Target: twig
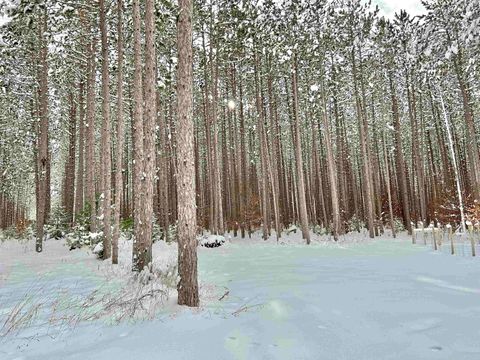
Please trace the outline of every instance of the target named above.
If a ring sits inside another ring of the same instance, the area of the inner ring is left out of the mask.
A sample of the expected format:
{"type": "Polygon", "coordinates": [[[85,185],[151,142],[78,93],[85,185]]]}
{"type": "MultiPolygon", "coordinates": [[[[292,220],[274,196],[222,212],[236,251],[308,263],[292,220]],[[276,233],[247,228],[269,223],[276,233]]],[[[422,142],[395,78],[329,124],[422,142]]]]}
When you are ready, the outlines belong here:
{"type": "Polygon", "coordinates": [[[229,295],[229,290],[228,290],[217,300],[219,301],[223,300],[225,297],[229,295]]]}
{"type": "Polygon", "coordinates": [[[242,312],[246,312],[248,310],[257,307],[263,306],[263,304],[255,304],[250,306],[246,305],[245,305],[241,307],[232,313],[232,315],[237,316],[242,312]]]}

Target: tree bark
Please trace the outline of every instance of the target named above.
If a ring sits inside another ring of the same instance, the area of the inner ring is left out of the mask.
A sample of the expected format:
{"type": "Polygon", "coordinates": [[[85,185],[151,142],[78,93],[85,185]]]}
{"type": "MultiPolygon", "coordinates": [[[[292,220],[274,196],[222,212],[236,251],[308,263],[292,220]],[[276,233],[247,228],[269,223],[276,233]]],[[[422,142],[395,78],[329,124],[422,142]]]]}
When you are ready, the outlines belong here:
{"type": "Polygon", "coordinates": [[[133,271],[142,271],[145,265],[142,261],[144,259],[143,236],[144,227],[142,225],[143,218],[142,214],[144,205],[143,202],[143,174],[144,170],[143,165],[144,153],[143,114],[143,97],[142,74],[141,28],[140,9],[139,0],[133,0],[133,7],[134,49],[134,70],[133,93],[133,128],[132,136],[134,151],[133,167],[134,209],[133,215],[134,219],[134,234],[132,267],[133,271]]]}
{"type": "Polygon", "coordinates": [[[192,26],[193,6],[191,0],[179,0],[179,12],[177,20],[177,41],[178,57],[177,90],[177,106],[179,126],[177,132],[177,164],[178,168],[177,181],[178,207],[178,226],[177,230],[178,244],[178,267],[180,279],[177,287],[178,293],[178,304],[195,307],[199,305],[198,283],[197,276],[197,251],[196,228],[196,205],[195,182],[193,111],[193,62],[192,39],[192,26]]]}
{"type": "Polygon", "coordinates": [[[117,70],[117,140],[115,157],[116,161],[115,174],[115,203],[113,221],[112,244],[112,264],[118,264],[118,241],[120,234],[120,224],[121,208],[123,192],[123,158],[124,136],[123,100],[123,35],[122,31],[123,13],[123,0],[117,0],[117,70]]]}
{"type": "Polygon", "coordinates": [[[102,171],[102,183],[101,206],[103,217],[103,259],[107,259],[111,257],[111,136],[110,113],[110,98],[109,81],[108,58],[108,46],[106,17],[105,4],[105,0],[99,0],[99,10],[102,52],[102,113],[103,117],[102,128],[102,139],[101,143],[102,147],[101,153],[102,171]]]}
{"type": "Polygon", "coordinates": [[[391,72],[389,72],[389,77],[391,96],[393,120],[394,120],[395,136],[395,151],[396,157],[397,179],[399,182],[399,189],[402,206],[404,224],[411,236],[412,233],[412,228],[411,223],[407,181],[406,176],[405,165],[402,147],[402,143],[400,123],[398,107],[398,103],[393,80],[393,76],[391,72]]]}
{"type": "Polygon", "coordinates": [[[39,60],[39,117],[38,138],[37,142],[38,146],[37,157],[37,169],[38,175],[37,179],[38,183],[37,187],[36,226],[36,251],[41,253],[43,246],[44,227],[46,216],[47,208],[47,193],[49,189],[48,182],[48,164],[49,160],[48,149],[48,65],[47,61],[48,49],[45,34],[47,30],[47,17],[46,12],[41,16],[39,27],[39,39],[40,43],[39,60]]]}
{"type": "Polygon", "coordinates": [[[79,113],[78,126],[79,130],[78,149],[78,162],[76,179],[75,202],[75,222],[78,216],[82,211],[84,206],[84,143],[85,139],[84,112],[84,82],[82,77],[79,84],[79,97],[78,103],[79,113]]]}
{"type": "Polygon", "coordinates": [[[298,113],[297,74],[298,69],[297,66],[297,59],[295,54],[293,59],[292,68],[292,84],[293,106],[293,112],[295,143],[295,157],[297,177],[297,184],[298,200],[299,212],[302,234],[303,238],[305,239],[307,244],[310,244],[310,235],[308,217],[306,202],[305,183],[303,169],[302,150],[301,141],[299,111],[298,113]]]}
{"type": "Polygon", "coordinates": [[[155,180],[155,129],[157,112],[156,109],[156,93],[155,89],[156,83],[155,49],[155,25],[154,0],[146,0],[145,21],[145,83],[144,88],[145,92],[144,131],[144,164],[143,213],[142,225],[144,229],[142,233],[143,237],[142,242],[142,248],[140,263],[147,267],[152,261],[152,232],[153,210],[153,197],[155,180]]]}

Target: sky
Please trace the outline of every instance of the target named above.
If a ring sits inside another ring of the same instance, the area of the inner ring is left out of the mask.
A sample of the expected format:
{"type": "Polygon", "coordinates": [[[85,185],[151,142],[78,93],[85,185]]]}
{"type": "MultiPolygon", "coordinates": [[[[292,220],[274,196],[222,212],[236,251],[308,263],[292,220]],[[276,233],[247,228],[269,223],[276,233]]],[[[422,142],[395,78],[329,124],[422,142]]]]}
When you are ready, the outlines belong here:
{"type": "Polygon", "coordinates": [[[392,18],[396,12],[398,12],[403,9],[407,11],[412,16],[424,14],[426,11],[422,4],[421,5],[421,0],[372,0],[372,5],[378,5],[380,10],[380,14],[392,18]]]}

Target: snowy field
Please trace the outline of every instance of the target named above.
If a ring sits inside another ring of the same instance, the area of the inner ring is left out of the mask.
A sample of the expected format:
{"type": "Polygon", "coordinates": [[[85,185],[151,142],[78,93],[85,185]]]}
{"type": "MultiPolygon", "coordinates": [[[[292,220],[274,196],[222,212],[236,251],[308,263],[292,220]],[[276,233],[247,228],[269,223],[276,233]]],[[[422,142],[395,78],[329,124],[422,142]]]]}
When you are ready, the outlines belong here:
{"type": "Polygon", "coordinates": [[[312,246],[306,247],[295,234],[278,244],[274,241],[227,239],[226,245],[216,248],[199,248],[199,269],[202,303],[197,311],[176,306],[176,292],[169,272],[174,270],[176,247],[160,242],[153,246],[156,276],[144,290],[129,272],[130,243],[122,240],[119,267],[98,260],[87,249],[69,251],[62,241],[47,241],[43,253],[35,255],[32,243],[4,242],[0,247],[0,359],[200,359],[383,359],[435,359],[480,360],[480,259],[432,251],[430,247],[412,244],[406,236],[396,240],[385,238],[369,242],[363,235],[347,238],[338,244],[314,240],[312,246]],[[123,312],[134,315],[127,318],[123,312]]]}

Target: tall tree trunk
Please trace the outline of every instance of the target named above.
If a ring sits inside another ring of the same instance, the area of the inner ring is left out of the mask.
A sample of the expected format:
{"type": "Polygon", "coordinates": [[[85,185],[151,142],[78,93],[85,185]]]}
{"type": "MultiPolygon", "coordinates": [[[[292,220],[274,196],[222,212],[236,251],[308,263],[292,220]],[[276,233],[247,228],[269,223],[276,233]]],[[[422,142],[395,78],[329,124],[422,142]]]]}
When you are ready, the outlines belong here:
{"type": "Polygon", "coordinates": [[[143,214],[142,225],[144,229],[142,233],[142,251],[140,254],[140,265],[147,266],[152,262],[152,231],[153,209],[153,199],[155,179],[155,131],[157,111],[156,110],[156,93],[155,89],[156,83],[155,48],[155,25],[154,0],[146,0],[145,15],[145,83],[144,88],[145,92],[144,131],[144,171],[143,192],[144,196],[143,203],[143,214]]]}
{"type": "Polygon", "coordinates": [[[122,31],[123,13],[123,0],[117,0],[117,70],[117,133],[116,131],[117,140],[115,157],[116,161],[115,172],[115,203],[113,221],[112,244],[112,264],[118,264],[118,242],[120,234],[120,223],[121,209],[123,190],[123,158],[124,136],[123,100],[123,35],[122,31]]]}
{"type": "Polygon", "coordinates": [[[478,146],[477,142],[475,125],[473,117],[473,114],[470,103],[470,98],[467,86],[466,86],[462,70],[460,65],[461,61],[455,58],[454,65],[461,94],[465,121],[467,128],[466,134],[467,146],[467,151],[469,159],[470,169],[469,173],[472,184],[473,195],[475,200],[480,201],[480,163],[478,146]]]}
{"type": "Polygon", "coordinates": [[[178,304],[196,307],[199,303],[197,272],[196,210],[195,181],[194,146],[193,109],[193,72],[192,27],[193,6],[191,0],[179,0],[179,11],[177,25],[178,70],[177,77],[177,106],[179,126],[177,132],[178,139],[177,148],[178,167],[177,182],[178,206],[178,227],[177,231],[178,243],[178,268],[180,279],[177,287],[178,293],[178,304]]]}
{"type": "Polygon", "coordinates": [[[209,57],[210,55],[211,76],[212,84],[211,89],[212,93],[211,112],[211,118],[213,133],[213,154],[212,158],[214,181],[214,190],[215,200],[214,207],[217,234],[223,235],[225,231],[224,226],[222,181],[220,171],[220,162],[218,146],[217,108],[218,104],[218,53],[216,53],[215,63],[213,60],[214,45],[213,38],[210,42],[210,50],[209,57]]]}
{"type": "Polygon", "coordinates": [[[298,70],[296,53],[293,58],[292,69],[292,84],[293,106],[294,133],[295,137],[294,145],[295,149],[295,157],[297,177],[297,184],[298,200],[299,212],[302,234],[303,238],[305,239],[307,244],[310,244],[310,236],[309,225],[306,202],[305,183],[303,170],[302,149],[301,144],[300,123],[298,107],[297,80],[297,72],[298,70]]]}
{"type": "Polygon", "coordinates": [[[337,241],[339,236],[342,232],[341,227],[340,206],[338,193],[337,170],[334,158],[331,136],[330,127],[327,112],[327,107],[325,97],[324,88],[322,84],[322,106],[323,110],[322,117],[324,130],[327,164],[328,178],[329,178],[331,193],[332,215],[333,228],[332,229],[334,240],[337,241]]]}
{"type": "Polygon", "coordinates": [[[102,185],[101,206],[103,217],[103,259],[107,259],[111,257],[111,142],[110,107],[109,73],[108,68],[108,46],[106,17],[105,4],[105,0],[99,0],[100,26],[102,50],[102,113],[103,117],[102,128],[102,139],[101,143],[102,147],[101,153],[102,171],[102,185]]]}
{"type": "MultiPolygon", "coordinates": [[[[95,150],[95,86],[96,66],[95,61],[96,43],[96,39],[91,39],[87,46],[87,80],[86,115],[87,119],[86,144],[86,157],[85,161],[86,167],[86,201],[90,216],[90,231],[95,232],[97,228],[96,219],[96,207],[95,184],[95,162],[94,158],[95,150]]],[[[90,31],[90,27],[87,21],[86,24],[88,33],[90,31]]]]}
{"type": "Polygon", "coordinates": [[[395,150],[396,158],[397,178],[399,182],[399,189],[402,206],[404,224],[407,229],[409,234],[412,234],[412,228],[411,223],[407,181],[406,176],[405,163],[403,154],[400,122],[397,97],[393,80],[393,74],[389,71],[389,79],[391,95],[392,109],[395,132],[395,150]]]}
{"type": "Polygon", "coordinates": [[[133,127],[132,138],[134,149],[133,169],[134,207],[133,218],[134,216],[134,235],[132,267],[134,271],[142,271],[145,265],[142,261],[144,259],[143,236],[144,227],[142,226],[143,216],[142,218],[143,206],[143,174],[144,170],[143,166],[144,154],[143,113],[143,97],[142,74],[141,28],[140,7],[139,0],[133,0],[133,7],[134,49],[134,70],[133,93],[133,127]]]}
{"type": "Polygon", "coordinates": [[[40,43],[39,60],[39,115],[38,138],[37,142],[38,146],[37,155],[37,169],[38,175],[37,179],[38,183],[37,187],[36,226],[36,251],[41,253],[43,246],[44,227],[46,216],[47,193],[49,188],[48,183],[48,164],[49,160],[48,149],[48,65],[47,61],[48,49],[45,34],[47,30],[47,17],[46,12],[40,17],[39,30],[39,39],[40,43]]]}
{"type": "Polygon", "coordinates": [[[160,219],[160,223],[163,230],[163,240],[169,242],[169,194],[168,171],[168,164],[167,133],[164,110],[160,104],[160,95],[158,95],[158,101],[157,106],[159,130],[159,148],[157,160],[159,167],[158,181],[159,187],[160,219]]]}
{"type": "MultiPolygon", "coordinates": [[[[84,142],[85,138],[84,113],[84,82],[82,77],[79,84],[79,98],[78,103],[79,113],[78,126],[79,130],[78,149],[78,163],[76,179],[75,204],[75,221],[77,221],[77,216],[82,212],[84,205],[84,142]]],[[[83,77],[83,73],[81,76],[83,77]]]]}
{"type": "Polygon", "coordinates": [[[396,235],[396,232],[394,220],[391,191],[390,181],[390,177],[389,162],[385,139],[385,135],[383,133],[383,140],[382,138],[385,164],[385,180],[386,184],[388,201],[389,215],[390,225],[392,233],[392,235],[395,239],[396,235]]]}
{"type": "Polygon", "coordinates": [[[456,186],[457,194],[459,202],[459,206],[461,221],[461,227],[464,234],[466,233],[466,226],[464,212],[463,198],[462,193],[459,175],[459,170],[457,165],[456,154],[454,147],[454,143],[448,119],[447,112],[443,98],[442,90],[439,89],[440,100],[445,122],[445,127],[447,132],[447,136],[451,153],[452,161],[455,174],[456,186]]]}
{"type": "Polygon", "coordinates": [[[71,224],[73,220],[74,199],[75,183],[75,159],[76,137],[76,104],[75,104],[73,92],[69,94],[70,107],[69,136],[69,141],[68,156],[65,169],[65,211],[67,215],[68,221],[71,224]]]}
{"type": "Polygon", "coordinates": [[[354,93],[356,105],[356,111],[358,120],[358,124],[361,152],[361,163],[362,171],[364,206],[366,210],[367,221],[370,239],[375,236],[374,208],[373,193],[373,181],[371,171],[368,131],[367,116],[365,108],[365,94],[363,80],[362,56],[360,52],[359,65],[359,73],[357,73],[355,50],[356,51],[355,43],[352,39],[353,46],[352,53],[352,67],[353,77],[354,93]],[[360,82],[363,101],[361,100],[358,88],[358,76],[360,76],[360,82]]]}
{"type": "Polygon", "coordinates": [[[248,170],[247,155],[246,144],[245,123],[243,101],[243,84],[242,80],[241,71],[239,73],[239,97],[240,125],[240,136],[241,168],[240,172],[242,177],[241,179],[240,194],[241,199],[240,203],[241,225],[241,237],[244,238],[245,236],[245,229],[247,226],[247,211],[249,207],[250,203],[248,183],[248,170]]]}
{"type": "Polygon", "coordinates": [[[255,54],[254,74],[255,78],[255,94],[257,113],[258,139],[259,143],[261,178],[259,182],[261,195],[262,225],[263,240],[267,240],[269,236],[270,230],[270,226],[268,214],[268,179],[265,149],[264,142],[263,104],[262,104],[260,92],[260,83],[259,76],[260,69],[258,55],[255,54]]]}

